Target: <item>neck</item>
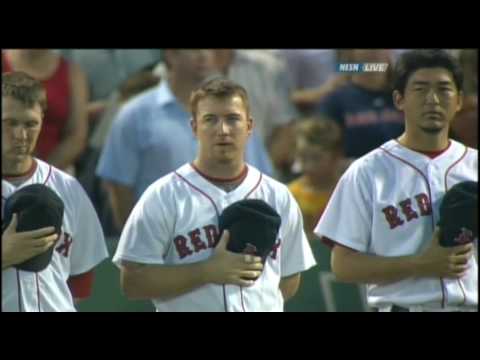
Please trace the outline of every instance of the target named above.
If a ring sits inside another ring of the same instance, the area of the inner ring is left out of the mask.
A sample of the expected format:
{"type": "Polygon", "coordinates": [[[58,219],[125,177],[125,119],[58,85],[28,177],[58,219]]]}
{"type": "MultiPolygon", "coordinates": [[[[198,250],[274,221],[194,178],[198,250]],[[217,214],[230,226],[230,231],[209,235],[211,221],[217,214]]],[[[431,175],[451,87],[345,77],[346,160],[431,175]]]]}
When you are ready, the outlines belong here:
{"type": "Polygon", "coordinates": [[[2,177],[9,176],[21,176],[26,174],[31,169],[33,165],[33,161],[32,157],[29,157],[25,160],[20,162],[2,158],[2,177]]]}
{"type": "Polygon", "coordinates": [[[443,131],[439,134],[430,134],[422,133],[412,134],[405,131],[398,139],[399,143],[410,149],[420,151],[440,151],[448,147],[449,142],[448,135],[448,131],[443,131]]]}
{"type": "Polygon", "coordinates": [[[199,85],[199,83],[190,79],[186,79],[182,78],[176,74],[171,72],[168,77],[168,82],[172,92],[175,96],[178,101],[187,109],[189,109],[189,104],[191,92],[199,85]]]}
{"type": "Polygon", "coordinates": [[[198,170],[207,176],[212,178],[229,180],[227,179],[234,179],[240,176],[245,169],[246,165],[244,161],[234,161],[227,163],[221,163],[210,161],[205,160],[198,157],[194,160],[193,164],[198,170]]]}

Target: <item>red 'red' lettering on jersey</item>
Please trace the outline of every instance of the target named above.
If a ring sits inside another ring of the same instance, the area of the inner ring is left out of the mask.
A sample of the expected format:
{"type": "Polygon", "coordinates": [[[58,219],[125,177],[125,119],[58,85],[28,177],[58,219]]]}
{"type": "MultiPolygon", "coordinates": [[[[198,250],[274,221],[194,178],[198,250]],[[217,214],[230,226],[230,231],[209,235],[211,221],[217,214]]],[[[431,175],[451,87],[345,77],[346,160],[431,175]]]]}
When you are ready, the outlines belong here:
{"type": "Polygon", "coordinates": [[[424,216],[430,215],[432,212],[431,204],[427,195],[423,193],[422,193],[415,196],[420,212],[421,215],[424,216]]]}
{"type": "Polygon", "coordinates": [[[403,224],[404,222],[398,215],[398,211],[396,207],[390,205],[381,210],[383,212],[388,223],[389,223],[390,229],[393,229],[403,224]]]}
{"type": "Polygon", "coordinates": [[[412,209],[411,204],[412,206],[412,202],[411,199],[406,199],[402,201],[399,204],[401,207],[403,214],[406,216],[407,222],[410,221],[415,218],[418,218],[418,213],[412,209]]]}
{"type": "Polygon", "coordinates": [[[277,253],[279,248],[281,244],[281,239],[279,239],[277,243],[275,243],[272,249],[270,257],[275,260],[277,257],[277,253]]]}
{"type": "Polygon", "coordinates": [[[65,257],[68,257],[71,246],[73,242],[73,240],[70,234],[63,232],[62,235],[61,239],[61,243],[55,250],[60,254],[65,257]]]}
{"type": "Polygon", "coordinates": [[[174,238],[174,244],[180,259],[182,259],[194,253],[193,252],[188,246],[187,243],[187,238],[181,235],[178,235],[178,236],[174,238]]]}
{"type": "Polygon", "coordinates": [[[207,238],[207,244],[209,248],[214,248],[217,244],[219,240],[217,228],[215,225],[208,225],[203,227],[205,233],[207,238]]]}
{"type": "Polygon", "coordinates": [[[196,253],[207,248],[206,244],[204,243],[200,237],[200,229],[196,228],[198,229],[192,230],[194,231],[189,232],[189,236],[192,244],[196,253]]]}

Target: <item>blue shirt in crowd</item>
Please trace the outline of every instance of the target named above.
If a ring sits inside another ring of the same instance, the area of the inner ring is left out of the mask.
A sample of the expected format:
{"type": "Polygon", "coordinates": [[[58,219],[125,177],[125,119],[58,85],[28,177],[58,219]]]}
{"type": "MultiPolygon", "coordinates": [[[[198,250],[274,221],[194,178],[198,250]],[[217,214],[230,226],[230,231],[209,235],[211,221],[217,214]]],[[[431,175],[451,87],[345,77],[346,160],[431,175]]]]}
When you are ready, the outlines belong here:
{"type": "Polygon", "coordinates": [[[386,142],[401,135],[404,130],[404,119],[403,114],[396,109],[393,102],[392,92],[388,91],[374,91],[363,88],[352,83],[341,87],[325,98],[317,107],[316,112],[324,115],[338,122],[344,130],[344,150],[347,157],[357,158],[362,156],[386,142]]]}

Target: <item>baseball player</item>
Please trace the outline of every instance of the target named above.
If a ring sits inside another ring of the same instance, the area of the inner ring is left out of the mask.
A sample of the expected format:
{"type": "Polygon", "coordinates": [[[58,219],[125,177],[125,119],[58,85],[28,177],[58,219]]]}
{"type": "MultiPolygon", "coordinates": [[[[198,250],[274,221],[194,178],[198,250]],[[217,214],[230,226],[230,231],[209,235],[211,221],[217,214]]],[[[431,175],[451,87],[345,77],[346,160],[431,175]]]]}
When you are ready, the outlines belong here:
{"type": "Polygon", "coordinates": [[[245,145],[253,129],[253,121],[249,114],[247,93],[242,87],[228,80],[217,78],[208,82],[192,93],[190,103],[193,116],[191,122],[192,129],[199,142],[199,148],[196,159],[154,182],[142,196],[131,214],[122,233],[113,261],[120,267],[122,287],[128,297],[139,299],[152,299],[157,311],[226,311],[230,312],[269,311],[283,311],[284,301],[293,296],[299,286],[300,274],[316,264],[303,229],[302,217],[296,202],[286,186],[261,173],[255,168],[244,162],[245,145]],[[256,255],[235,253],[225,250],[229,240],[229,232],[224,230],[219,240],[218,220],[221,213],[228,205],[244,199],[262,199],[278,212],[282,218],[277,240],[264,264],[256,255]]]}
{"type": "Polygon", "coordinates": [[[64,202],[64,215],[61,235],[52,234],[54,228],[45,228],[29,232],[16,232],[17,219],[15,216],[2,234],[2,311],[41,312],[66,311],[75,311],[74,300],[86,298],[91,290],[93,275],[92,268],[108,256],[101,227],[93,207],[86,194],[76,179],[56,168],[32,156],[33,151],[41,129],[46,95],[40,83],[20,71],[2,74],[2,215],[4,202],[10,193],[31,184],[44,184],[56,192],[64,202]],[[14,266],[51,247],[55,246],[52,259],[47,268],[39,272],[21,271],[14,266]]]}
{"type": "Polygon", "coordinates": [[[439,229],[435,227],[439,218],[439,205],[446,191],[458,182],[467,180],[478,181],[478,154],[476,150],[448,138],[449,124],[462,106],[462,90],[463,75],[455,59],[445,52],[437,50],[417,50],[403,54],[396,64],[393,96],[397,108],[404,112],[406,128],[404,133],[397,139],[391,140],[354,162],[340,180],[326,209],[314,232],[333,246],[332,269],[338,279],[348,282],[367,283],[367,303],[378,311],[392,312],[441,311],[477,311],[478,297],[478,263],[473,255],[474,247],[472,243],[446,248],[439,246],[439,229]]]}

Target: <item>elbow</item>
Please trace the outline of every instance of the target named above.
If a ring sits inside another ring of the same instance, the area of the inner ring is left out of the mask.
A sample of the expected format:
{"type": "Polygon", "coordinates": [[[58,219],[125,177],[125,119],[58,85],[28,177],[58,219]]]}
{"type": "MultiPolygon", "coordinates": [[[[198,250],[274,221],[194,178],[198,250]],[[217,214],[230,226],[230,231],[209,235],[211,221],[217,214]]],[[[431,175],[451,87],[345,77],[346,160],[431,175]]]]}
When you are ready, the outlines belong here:
{"type": "Polygon", "coordinates": [[[349,263],[348,259],[344,254],[340,254],[338,247],[336,245],[332,253],[331,260],[331,267],[332,271],[335,276],[336,280],[340,282],[351,283],[356,282],[355,275],[351,268],[348,264],[349,263]]]}

